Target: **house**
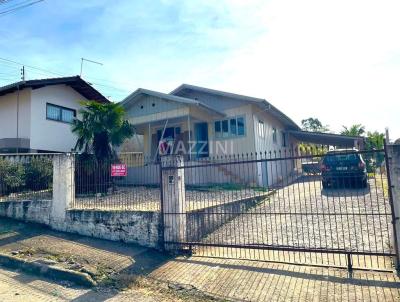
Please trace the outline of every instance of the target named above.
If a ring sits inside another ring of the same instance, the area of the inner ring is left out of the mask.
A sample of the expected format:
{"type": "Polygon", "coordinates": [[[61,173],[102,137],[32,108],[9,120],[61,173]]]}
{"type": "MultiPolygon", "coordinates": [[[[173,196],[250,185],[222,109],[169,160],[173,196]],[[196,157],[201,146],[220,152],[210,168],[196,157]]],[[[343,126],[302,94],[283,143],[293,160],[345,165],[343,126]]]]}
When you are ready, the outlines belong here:
{"type": "Polygon", "coordinates": [[[80,101],[91,100],[97,101],[102,103],[109,102],[105,97],[88,83],[78,76],[23,81],[11,84],[0,88],[0,153],[4,153],[19,152],[23,153],[30,152],[69,152],[75,146],[76,140],[75,136],[71,131],[71,124],[74,118],[79,114],[78,112],[81,107],[80,101]]]}
{"type": "MultiPolygon", "coordinates": [[[[121,102],[126,111],[128,119],[135,126],[137,134],[143,136],[144,154],[149,161],[153,161],[162,153],[173,153],[182,154],[189,160],[204,158],[214,158],[220,156],[229,156],[262,152],[279,152],[279,150],[290,150],[297,146],[299,142],[307,142],[327,145],[348,146],[352,147],[359,142],[360,138],[348,137],[325,133],[314,133],[302,131],[296,123],[281,111],[264,99],[240,95],[187,84],[183,84],[168,94],[140,88],[135,91],[121,102]]],[[[280,173],[273,177],[264,175],[268,167],[259,163],[254,167],[250,169],[254,171],[254,176],[247,177],[250,182],[261,184],[277,182],[285,176],[280,173]]],[[[224,174],[231,175],[236,171],[224,171],[224,174]]],[[[290,171],[292,167],[286,170],[290,171]]]]}
{"type": "Polygon", "coordinates": [[[168,94],[140,88],[124,99],[121,104],[126,110],[128,119],[135,126],[137,134],[143,135],[144,154],[152,158],[158,155],[160,141],[166,139],[173,142],[173,150],[168,149],[174,153],[181,153],[192,159],[222,155],[230,155],[279,150],[293,148],[299,141],[329,145],[352,146],[358,142],[359,137],[347,137],[326,133],[314,133],[302,131],[298,125],[286,115],[267,101],[262,99],[185,84],[183,84],[168,94]]]}

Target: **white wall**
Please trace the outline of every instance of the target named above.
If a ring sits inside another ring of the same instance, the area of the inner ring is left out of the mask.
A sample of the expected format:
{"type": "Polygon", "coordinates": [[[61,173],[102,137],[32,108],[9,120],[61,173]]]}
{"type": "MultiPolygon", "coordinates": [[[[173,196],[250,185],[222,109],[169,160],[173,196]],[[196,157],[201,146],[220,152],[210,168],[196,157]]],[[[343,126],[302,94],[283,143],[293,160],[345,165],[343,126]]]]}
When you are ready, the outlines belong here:
{"type": "MultiPolygon", "coordinates": [[[[297,142],[292,139],[290,135],[286,134],[286,148],[283,144],[282,132],[286,129],[282,122],[267,112],[253,105],[253,121],[255,136],[255,141],[256,151],[261,153],[268,158],[284,158],[292,156],[290,152],[291,148],[296,146],[297,142]],[[264,130],[263,135],[260,135],[259,126],[259,121],[264,122],[264,130]],[[277,139],[275,143],[273,140],[273,129],[276,128],[277,139]]],[[[257,167],[258,173],[259,184],[268,185],[270,186],[279,183],[284,183],[289,181],[289,176],[293,174],[295,167],[295,162],[292,160],[288,160],[284,160],[265,162],[259,163],[257,167]]]]}
{"type": "MultiPolygon", "coordinates": [[[[9,94],[0,97],[0,139],[5,138],[17,138],[17,92],[9,94]]],[[[30,99],[31,89],[25,89],[20,91],[19,98],[19,138],[30,138],[30,99]]]]}
{"type": "Polygon", "coordinates": [[[31,97],[31,149],[65,152],[69,152],[75,145],[76,141],[76,137],[71,130],[71,124],[46,119],[46,103],[49,103],[69,108],[78,111],[81,107],[79,103],[81,101],[85,101],[86,99],[73,89],[65,85],[54,85],[32,90],[31,97]]]}

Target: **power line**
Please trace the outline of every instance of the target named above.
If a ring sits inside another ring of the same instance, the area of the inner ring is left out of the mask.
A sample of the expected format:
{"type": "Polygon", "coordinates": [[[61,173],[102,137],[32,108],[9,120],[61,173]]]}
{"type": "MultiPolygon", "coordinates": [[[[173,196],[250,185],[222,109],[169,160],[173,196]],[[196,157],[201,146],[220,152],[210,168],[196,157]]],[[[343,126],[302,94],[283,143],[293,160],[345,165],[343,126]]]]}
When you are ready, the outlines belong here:
{"type": "Polygon", "coordinates": [[[8,3],[12,1],[13,0],[0,0],[0,5],[3,5],[8,3]]]}
{"type": "Polygon", "coordinates": [[[61,76],[63,76],[64,75],[58,72],[52,71],[37,67],[28,65],[22,63],[7,59],[3,58],[0,57],[0,60],[6,61],[7,62],[16,64],[21,66],[25,66],[25,67],[37,70],[51,74],[61,76]]]}
{"type": "MultiPolygon", "coordinates": [[[[50,74],[64,77],[66,75],[57,71],[53,71],[39,67],[38,67],[31,65],[24,64],[24,63],[0,57],[0,64],[8,64],[5,66],[12,68],[14,68],[20,70],[19,66],[18,68],[11,65],[12,64],[23,66],[26,68],[30,69],[29,72],[41,75],[47,76],[50,74]]],[[[123,89],[113,86],[100,83],[96,82],[89,81],[87,82],[91,85],[107,88],[115,91],[112,93],[122,95],[131,91],[124,89],[123,89]],[[116,91],[120,91],[122,93],[114,92],[116,91]]],[[[87,77],[85,78],[89,79],[92,77],[87,77]]],[[[104,81],[101,79],[96,79],[99,80],[104,81]]],[[[114,82],[114,83],[118,85],[118,83],[114,82]]]]}
{"type": "Polygon", "coordinates": [[[34,5],[40,2],[45,1],[43,0],[38,0],[22,5],[9,9],[5,10],[0,12],[0,17],[4,16],[8,14],[10,14],[18,10],[34,5]]]}
{"type": "Polygon", "coordinates": [[[10,1],[8,1],[4,3],[0,3],[1,4],[5,5],[6,8],[4,9],[8,10],[12,9],[24,4],[31,2],[33,0],[22,0],[21,2],[9,5],[10,3],[10,1]]]}

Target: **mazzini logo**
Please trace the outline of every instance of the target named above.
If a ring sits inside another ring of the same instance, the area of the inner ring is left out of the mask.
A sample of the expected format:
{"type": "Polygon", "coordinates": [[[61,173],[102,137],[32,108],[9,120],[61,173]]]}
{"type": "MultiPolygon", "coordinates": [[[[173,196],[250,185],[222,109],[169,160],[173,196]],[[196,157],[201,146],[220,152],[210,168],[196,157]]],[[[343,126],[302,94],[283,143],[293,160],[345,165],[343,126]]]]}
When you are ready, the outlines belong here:
{"type": "Polygon", "coordinates": [[[159,142],[158,149],[159,154],[163,155],[172,154],[195,154],[203,156],[207,156],[210,154],[218,154],[222,155],[233,154],[233,142],[229,140],[221,141],[220,140],[216,141],[211,140],[209,141],[185,141],[181,140],[177,141],[173,140],[163,140],[159,142]]]}

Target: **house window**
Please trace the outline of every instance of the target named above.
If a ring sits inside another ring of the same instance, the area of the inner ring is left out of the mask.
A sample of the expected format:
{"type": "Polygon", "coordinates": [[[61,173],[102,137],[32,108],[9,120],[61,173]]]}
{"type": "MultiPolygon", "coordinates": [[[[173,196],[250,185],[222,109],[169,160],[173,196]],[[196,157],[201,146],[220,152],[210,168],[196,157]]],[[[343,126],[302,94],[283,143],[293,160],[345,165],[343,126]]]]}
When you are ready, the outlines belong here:
{"type": "Polygon", "coordinates": [[[238,117],[237,120],[237,128],[238,130],[237,135],[240,136],[244,136],[245,134],[245,125],[244,118],[242,117],[238,117]]]}
{"type": "Polygon", "coordinates": [[[233,117],[228,119],[216,121],[214,123],[214,127],[215,137],[218,138],[231,138],[245,135],[245,129],[244,118],[242,117],[233,117]]]}
{"type": "Polygon", "coordinates": [[[159,142],[161,139],[161,135],[163,138],[164,139],[168,140],[172,140],[174,139],[179,135],[181,134],[181,127],[168,127],[166,128],[157,130],[157,135],[159,142]]]}
{"type": "Polygon", "coordinates": [[[224,137],[224,138],[229,136],[229,129],[228,120],[222,120],[222,137],[224,137]]]}
{"type": "Polygon", "coordinates": [[[215,137],[218,138],[222,137],[221,130],[221,121],[215,121],[214,127],[215,133],[215,137]]]}
{"type": "Polygon", "coordinates": [[[265,129],[264,122],[260,120],[258,122],[258,133],[259,137],[264,137],[265,135],[265,129]]]}
{"type": "Polygon", "coordinates": [[[58,121],[68,123],[72,123],[76,116],[76,110],[63,107],[47,103],[46,106],[46,118],[50,120],[58,121]]]}
{"type": "Polygon", "coordinates": [[[277,131],[275,127],[274,129],[273,127],[272,132],[273,143],[277,143],[277,131]]]}
{"type": "Polygon", "coordinates": [[[230,119],[230,131],[231,135],[237,135],[237,120],[235,118],[231,118],[233,119],[230,119]]]}
{"type": "Polygon", "coordinates": [[[283,147],[287,147],[287,136],[285,132],[282,132],[282,145],[283,147]]]}

